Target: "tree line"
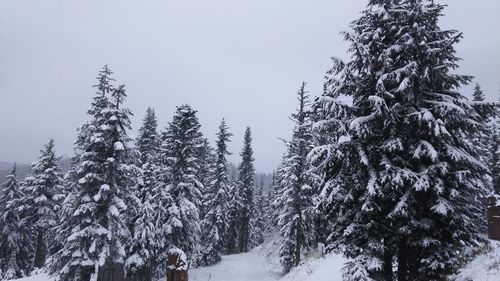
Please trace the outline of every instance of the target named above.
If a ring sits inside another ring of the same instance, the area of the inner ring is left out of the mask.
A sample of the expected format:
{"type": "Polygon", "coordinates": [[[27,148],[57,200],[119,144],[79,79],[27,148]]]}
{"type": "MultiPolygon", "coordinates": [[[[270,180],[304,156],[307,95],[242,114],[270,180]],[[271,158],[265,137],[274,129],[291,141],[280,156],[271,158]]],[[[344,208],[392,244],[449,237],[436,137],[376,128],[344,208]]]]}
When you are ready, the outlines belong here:
{"type": "Polygon", "coordinates": [[[94,280],[102,267],[119,264],[123,265],[128,276],[141,281],[164,275],[167,251],[173,247],[180,248],[190,256],[192,266],[209,266],[221,261],[221,255],[244,252],[263,242],[264,224],[259,216],[267,204],[262,185],[256,189],[251,130],[246,128],[241,158],[236,177],[230,179],[227,146],[232,135],[224,119],[220,124],[215,149],[211,148],[208,141],[201,132],[197,112],[188,105],[178,106],[172,120],[164,131],[160,132],[154,109],[148,108],[137,138],[133,141],[129,136],[131,111],[125,106],[126,93],[124,85],[113,86],[112,71],[105,65],[97,77],[96,91],[88,112],[89,120],[79,128],[70,170],[64,175],[56,164],[60,157],[56,156],[53,139],[44,146],[30,176],[22,183],[17,183],[15,166],[7,177],[0,202],[1,218],[5,226],[1,234],[2,251],[0,269],[2,280],[25,276],[35,268],[47,267],[58,280],[94,280]]]}
{"type": "Polygon", "coordinates": [[[322,94],[312,99],[303,82],[297,93],[297,111],[291,115],[294,126],[281,162],[274,173],[271,192],[266,195],[262,183],[256,183],[250,128],[246,128],[238,173],[233,179],[228,172],[227,147],[232,135],[225,121],[221,121],[214,149],[201,133],[196,111],[188,105],[179,106],[166,129],[159,133],[154,110],[148,109],[137,139],[128,138],[131,112],[124,106],[126,95],[124,85],[114,86],[110,70],[106,67],[100,72],[87,122],[78,131],[72,168],[64,177],[58,169],[52,141],[45,146],[31,176],[21,184],[17,182],[14,167],[5,184],[0,206],[4,228],[1,233],[2,276],[22,276],[35,267],[47,266],[61,280],[90,280],[107,264],[123,264],[128,275],[147,280],[163,274],[167,249],[175,246],[187,252],[193,266],[213,265],[221,260],[221,255],[245,252],[264,241],[264,233],[277,227],[280,261],[286,274],[320,243],[348,258],[342,274],[345,281],[376,281],[445,280],[489,244],[485,232],[485,198],[500,193],[500,129],[497,103],[486,101],[478,83],[470,100],[458,90],[473,80],[471,76],[457,74],[459,60],[454,47],[463,36],[457,31],[440,29],[439,22],[445,7],[430,0],[369,0],[367,7],[343,35],[349,46],[349,61],[333,58],[333,66],[327,73],[322,94]]]}

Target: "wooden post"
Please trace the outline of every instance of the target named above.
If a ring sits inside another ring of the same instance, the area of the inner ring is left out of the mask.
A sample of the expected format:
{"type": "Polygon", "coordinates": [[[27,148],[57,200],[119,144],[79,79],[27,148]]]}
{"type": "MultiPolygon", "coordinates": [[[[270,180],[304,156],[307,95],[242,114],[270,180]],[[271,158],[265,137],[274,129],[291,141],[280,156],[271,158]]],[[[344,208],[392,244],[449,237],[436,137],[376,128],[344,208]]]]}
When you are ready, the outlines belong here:
{"type": "Polygon", "coordinates": [[[173,248],[168,251],[167,256],[167,272],[166,281],[188,281],[188,270],[187,257],[185,253],[181,250],[177,248],[173,248]]]}
{"type": "Polygon", "coordinates": [[[493,196],[489,198],[488,199],[488,208],[487,212],[488,226],[488,237],[491,239],[496,240],[500,240],[500,206],[498,200],[493,196]]]}

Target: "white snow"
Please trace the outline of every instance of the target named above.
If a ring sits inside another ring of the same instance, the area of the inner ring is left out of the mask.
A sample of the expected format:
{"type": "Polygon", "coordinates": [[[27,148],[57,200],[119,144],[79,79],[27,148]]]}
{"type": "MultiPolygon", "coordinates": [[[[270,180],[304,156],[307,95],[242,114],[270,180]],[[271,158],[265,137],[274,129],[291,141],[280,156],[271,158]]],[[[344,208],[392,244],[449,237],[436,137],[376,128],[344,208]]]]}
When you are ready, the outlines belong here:
{"type": "Polygon", "coordinates": [[[51,281],[54,280],[47,275],[49,274],[42,273],[31,276],[19,279],[16,279],[16,281],[51,281]]]}
{"type": "Polygon", "coordinates": [[[500,242],[496,241],[491,241],[493,249],[489,252],[485,254],[481,255],[476,258],[471,262],[464,267],[456,277],[455,281],[496,281],[500,280],[500,242]]]}
{"type": "MultiPolygon", "coordinates": [[[[268,242],[263,245],[258,247],[247,253],[224,256],[222,262],[214,266],[210,267],[193,269],[189,270],[189,281],[196,281],[305,281],[342,281],[342,270],[343,264],[347,261],[344,257],[334,254],[328,254],[323,257],[312,257],[305,260],[301,265],[294,269],[288,274],[284,276],[281,275],[281,268],[277,254],[277,245],[271,242],[268,242]]],[[[454,276],[454,281],[496,281],[500,280],[500,242],[492,241],[493,251],[479,256],[474,260],[465,266],[458,275],[454,276]]],[[[18,279],[15,281],[54,281],[46,273],[41,273],[30,277],[18,279]]]]}
{"type": "Polygon", "coordinates": [[[277,280],[282,281],[326,281],[342,281],[342,268],[347,259],[335,254],[329,254],[321,258],[312,257],[307,259],[299,266],[293,269],[289,274],[282,276],[281,271],[281,267],[279,263],[278,248],[276,244],[272,242],[268,242],[263,245],[258,247],[247,253],[234,255],[224,256],[222,262],[214,266],[189,270],[189,280],[196,281],[273,281],[277,280]]]}

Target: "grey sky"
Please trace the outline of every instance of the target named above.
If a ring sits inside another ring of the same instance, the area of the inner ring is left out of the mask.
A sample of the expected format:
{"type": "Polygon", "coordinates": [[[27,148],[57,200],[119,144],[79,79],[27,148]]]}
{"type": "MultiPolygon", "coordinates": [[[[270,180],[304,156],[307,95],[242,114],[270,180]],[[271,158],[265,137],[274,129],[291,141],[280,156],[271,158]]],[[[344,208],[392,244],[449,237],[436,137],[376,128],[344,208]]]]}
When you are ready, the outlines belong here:
{"type": "MultiPolygon", "coordinates": [[[[277,137],[289,138],[291,126],[288,116],[295,108],[295,93],[302,80],[308,81],[309,91],[319,95],[325,71],[329,68],[331,55],[346,58],[346,44],[339,35],[366,5],[367,0],[280,0],[262,0],[136,1],[0,0],[0,160],[27,162],[35,160],[42,144],[53,136],[59,153],[71,155],[76,128],[88,119],[85,114],[94,91],[91,87],[95,82],[97,71],[105,64],[109,64],[118,81],[126,84],[129,97],[127,103],[134,113],[132,136],[139,126],[147,106],[153,106],[157,111],[160,127],[164,128],[171,119],[176,105],[188,103],[198,110],[203,132],[212,140],[220,121],[224,116],[234,135],[230,149],[233,154],[231,160],[237,163],[245,126],[251,126],[254,134],[254,147],[257,170],[270,172],[278,163],[284,149],[277,137]]],[[[458,47],[458,55],[463,58],[461,73],[474,75],[482,85],[489,99],[496,99],[500,85],[500,0],[458,1],[448,0],[449,5],[441,27],[461,30],[465,37],[458,47]]]]}

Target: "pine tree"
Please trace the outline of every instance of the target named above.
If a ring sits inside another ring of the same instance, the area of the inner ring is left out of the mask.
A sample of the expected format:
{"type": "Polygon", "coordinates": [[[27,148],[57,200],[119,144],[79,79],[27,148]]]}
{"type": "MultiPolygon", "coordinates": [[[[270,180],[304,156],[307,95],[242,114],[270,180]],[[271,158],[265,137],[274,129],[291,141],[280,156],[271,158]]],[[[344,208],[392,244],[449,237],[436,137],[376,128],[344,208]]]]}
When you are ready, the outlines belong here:
{"type": "MultiPolygon", "coordinates": [[[[469,137],[470,137],[472,145],[476,148],[481,159],[483,161],[487,164],[491,175],[495,177],[492,173],[495,167],[491,166],[493,154],[490,148],[492,142],[495,137],[494,135],[495,133],[494,123],[490,116],[495,115],[493,109],[493,114],[489,114],[491,110],[492,103],[485,102],[485,98],[483,92],[479,83],[476,83],[474,90],[473,97],[471,104],[476,111],[480,113],[480,117],[479,120],[481,125],[478,129],[479,133],[475,132],[472,132],[469,137]]],[[[492,185],[493,187],[494,183],[493,181],[492,185]]]]}
{"type": "Polygon", "coordinates": [[[34,238],[36,247],[34,255],[33,268],[44,268],[46,259],[49,253],[49,249],[52,245],[52,228],[57,225],[58,218],[58,214],[63,197],[63,181],[62,174],[57,163],[61,159],[56,154],[54,150],[54,141],[52,138],[39,153],[41,153],[37,162],[32,165],[32,175],[26,178],[22,188],[25,195],[22,201],[21,211],[25,220],[33,229],[35,237],[34,238]]]}
{"type": "Polygon", "coordinates": [[[139,130],[139,134],[136,140],[136,147],[140,156],[141,164],[145,164],[148,158],[148,154],[155,158],[158,152],[160,144],[160,137],[157,130],[158,125],[156,115],[154,109],[148,107],[145,115],[143,119],[143,124],[139,130]]]}
{"type": "MultiPolygon", "coordinates": [[[[496,112],[498,113],[492,118],[490,128],[490,133],[489,144],[488,148],[490,157],[489,161],[489,165],[492,176],[493,185],[494,191],[498,194],[500,194],[500,112],[496,112]]],[[[500,94],[497,102],[500,103],[500,94]]]]}
{"type": "Polygon", "coordinates": [[[199,221],[201,202],[201,191],[204,187],[199,177],[200,167],[200,161],[199,156],[203,147],[204,139],[200,131],[200,125],[195,111],[188,105],[182,105],[177,108],[172,121],[164,134],[165,138],[162,145],[162,153],[161,158],[165,160],[165,170],[163,173],[163,180],[166,185],[165,187],[172,198],[175,206],[169,208],[170,212],[169,217],[175,217],[180,223],[175,225],[171,232],[171,245],[181,249],[189,256],[196,256],[198,252],[200,230],[199,221]]]}
{"type": "Polygon", "coordinates": [[[253,164],[254,160],[253,155],[253,150],[251,146],[252,139],[251,135],[251,131],[249,127],[247,127],[244,137],[244,142],[242,151],[240,155],[243,159],[238,168],[239,173],[238,184],[238,188],[237,192],[240,199],[241,197],[241,208],[238,215],[239,223],[239,238],[238,240],[239,252],[246,252],[249,250],[250,234],[250,221],[252,217],[254,181],[255,172],[253,164]]]}
{"type": "Polygon", "coordinates": [[[136,147],[140,156],[141,171],[137,188],[136,196],[139,201],[137,202],[138,208],[135,216],[131,223],[132,240],[128,253],[128,257],[125,263],[125,267],[127,275],[133,278],[149,281],[154,275],[159,262],[161,251],[166,250],[164,247],[164,239],[162,239],[158,230],[162,227],[165,220],[163,217],[166,212],[163,205],[161,205],[160,197],[165,195],[160,192],[156,192],[158,188],[157,176],[159,175],[158,156],[160,140],[157,130],[157,120],[153,109],[148,108],[136,142],[136,147]]]}
{"type": "Polygon", "coordinates": [[[242,200],[239,194],[237,185],[236,181],[232,181],[229,187],[228,194],[228,201],[226,215],[227,225],[227,229],[225,237],[225,254],[234,254],[239,253],[238,241],[240,232],[239,233],[240,223],[240,211],[242,208],[242,200]]]}
{"type": "Polygon", "coordinates": [[[30,230],[19,215],[19,209],[21,201],[24,195],[19,186],[16,176],[16,163],[6,177],[7,181],[2,184],[2,188],[0,200],[0,225],[2,226],[0,230],[0,279],[5,280],[20,278],[25,276],[31,271],[32,265],[32,258],[33,248],[30,230]]]}
{"type": "Polygon", "coordinates": [[[295,123],[295,128],[293,134],[292,139],[288,144],[288,151],[283,164],[282,162],[282,178],[280,192],[278,196],[280,201],[278,226],[280,227],[280,260],[283,266],[285,272],[289,272],[292,267],[299,265],[303,251],[308,249],[313,245],[314,237],[313,200],[313,187],[315,184],[315,175],[311,173],[310,165],[307,159],[308,154],[312,148],[312,135],[311,137],[312,124],[307,107],[309,104],[307,91],[305,89],[306,83],[303,83],[297,94],[299,105],[297,113],[292,115],[292,119],[295,123]]]}
{"type": "Polygon", "coordinates": [[[500,127],[497,120],[495,120],[496,123],[493,124],[491,134],[489,150],[491,154],[490,162],[489,164],[492,176],[493,186],[495,193],[500,194],[500,127]]]}
{"type": "Polygon", "coordinates": [[[266,224],[265,220],[266,216],[265,209],[264,186],[264,179],[262,178],[258,188],[255,189],[253,197],[254,199],[253,214],[251,222],[251,226],[250,245],[254,247],[261,245],[265,240],[264,234],[266,230],[266,224]]]}
{"type": "Polygon", "coordinates": [[[351,45],[351,59],[347,64],[335,58],[329,77],[327,93],[317,101],[318,119],[316,126],[322,133],[321,139],[330,138],[330,142],[317,147],[310,158],[320,167],[324,179],[322,197],[327,213],[334,222],[329,239],[331,243],[344,249],[344,253],[353,260],[345,268],[346,280],[393,280],[396,274],[399,280],[443,280],[460,266],[468,255],[464,253],[467,248],[485,242],[481,233],[484,228],[484,205],[481,200],[488,192],[487,166],[477,158],[478,152],[470,142],[469,134],[477,133],[481,126],[481,116],[456,89],[472,79],[468,76],[449,74],[459,66],[453,45],[462,37],[455,31],[442,31],[437,24],[444,7],[429,0],[406,1],[372,0],[360,18],[351,24],[353,31],[343,35],[351,45]],[[352,97],[352,106],[340,101],[341,94],[352,97]],[[397,272],[393,272],[393,263],[397,263],[397,272]]]}
{"type": "Polygon", "coordinates": [[[134,199],[131,190],[135,184],[133,174],[137,174],[135,166],[130,164],[128,158],[130,150],[128,146],[130,141],[126,131],[130,128],[130,121],[131,111],[123,107],[126,96],[123,84],[116,88],[112,85],[111,70],[105,65],[98,75],[97,90],[91,106],[87,113],[90,117],[90,121],[86,123],[79,129],[75,148],[78,158],[78,162],[75,169],[73,188],[71,193],[65,201],[64,211],[66,215],[62,220],[62,224],[58,230],[58,235],[63,241],[63,247],[52,257],[51,272],[58,276],[58,280],[96,280],[100,269],[106,264],[123,264],[126,257],[126,245],[130,243],[130,234],[127,223],[128,207],[133,205],[134,199]]]}
{"type": "Polygon", "coordinates": [[[473,101],[480,102],[484,101],[485,99],[483,91],[480,86],[477,82],[474,88],[473,99],[473,101]]]}
{"type": "Polygon", "coordinates": [[[226,158],[229,153],[227,147],[232,135],[229,131],[224,119],[223,119],[219,127],[219,131],[217,134],[217,138],[215,155],[216,159],[213,175],[210,177],[211,181],[206,190],[204,201],[204,205],[207,211],[201,223],[202,234],[201,239],[203,246],[201,256],[200,265],[209,266],[217,263],[221,261],[221,255],[224,251],[224,243],[228,226],[227,217],[226,219],[229,187],[228,168],[228,162],[226,158]]]}

